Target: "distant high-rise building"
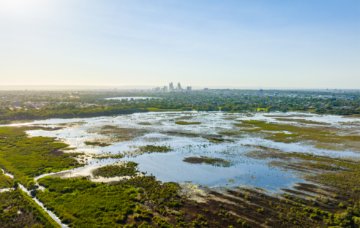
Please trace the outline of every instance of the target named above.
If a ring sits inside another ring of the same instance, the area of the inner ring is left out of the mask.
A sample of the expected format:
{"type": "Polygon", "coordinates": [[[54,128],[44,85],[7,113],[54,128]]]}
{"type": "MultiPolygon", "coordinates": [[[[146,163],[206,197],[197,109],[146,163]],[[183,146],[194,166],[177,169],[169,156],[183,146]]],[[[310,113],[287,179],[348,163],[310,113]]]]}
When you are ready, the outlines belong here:
{"type": "Polygon", "coordinates": [[[165,92],[177,92],[192,91],[192,87],[191,86],[187,86],[183,88],[180,82],[177,83],[175,88],[173,81],[172,83],[171,81],[168,85],[169,86],[157,87],[153,88],[154,91],[165,92]]]}
{"type": "Polygon", "coordinates": [[[177,84],[177,90],[181,91],[182,89],[180,82],[177,84]]]}
{"type": "Polygon", "coordinates": [[[169,82],[169,91],[173,91],[174,90],[174,86],[172,81],[170,84],[169,82]]]}

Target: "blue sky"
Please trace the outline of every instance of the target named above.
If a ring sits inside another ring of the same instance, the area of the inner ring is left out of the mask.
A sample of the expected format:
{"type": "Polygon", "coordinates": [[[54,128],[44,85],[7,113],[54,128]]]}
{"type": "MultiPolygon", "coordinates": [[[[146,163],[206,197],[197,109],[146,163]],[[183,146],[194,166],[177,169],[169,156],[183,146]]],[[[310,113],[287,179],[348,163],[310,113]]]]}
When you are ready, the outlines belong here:
{"type": "Polygon", "coordinates": [[[154,86],[166,84],[171,81],[197,86],[243,88],[351,88],[360,89],[360,0],[303,0],[299,1],[261,0],[242,1],[188,0],[45,0],[0,0],[0,79],[2,85],[80,85],[103,86],[154,86]]]}

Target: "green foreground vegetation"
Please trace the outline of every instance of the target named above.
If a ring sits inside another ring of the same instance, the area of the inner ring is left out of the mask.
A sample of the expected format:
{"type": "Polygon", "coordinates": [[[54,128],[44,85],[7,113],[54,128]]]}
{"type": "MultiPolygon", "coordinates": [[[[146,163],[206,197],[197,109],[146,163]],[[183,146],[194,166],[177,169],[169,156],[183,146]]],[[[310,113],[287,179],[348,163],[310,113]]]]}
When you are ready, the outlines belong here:
{"type": "Polygon", "coordinates": [[[0,173],[0,189],[5,188],[10,188],[14,186],[14,182],[11,178],[7,176],[2,173],[0,173]]]}
{"type": "Polygon", "coordinates": [[[60,227],[37,205],[33,202],[31,198],[21,191],[19,190],[14,190],[12,191],[0,193],[0,226],[5,228],[9,227],[32,227],[36,228],[45,227],[60,227]]]}
{"type": "Polygon", "coordinates": [[[249,156],[262,159],[267,158],[273,158],[277,159],[271,164],[292,170],[297,170],[304,173],[306,179],[318,185],[308,184],[303,184],[295,187],[295,190],[288,190],[282,195],[284,200],[277,203],[273,202],[269,202],[267,206],[271,210],[278,209],[278,218],[283,220],[283,224],[291,224],[295,226],[320,227],[360,227],[360,161],[332,158],[299,153],[286,153],[276,150],[265,148],[260,148],[262,150],[249,153],[249,156]],[[315,175],[312,171],[316,171],[315,175]]]}
{"type": "Polygon", "coordinates": [[[54,140],[53,138],[39,137],[35,137],[29,138],[24,131],[27,128],[5,127],[0,127],[0,167],[15,176],[15,181],[19,181],[24,185],[30,187],[33,185],[33,178],[41,174],[59,171],[76,167],[80,164],[72,157],[77,154],[64,153],[61,151],[67,149],[68,145],[54,140]]]}
{"type": "Polygon", "coordinates": [[[157,181],[152,177],[135,177],[129,180],[125,180],[115,184],[95,184],[88,180],[79,178],[68,179],[52,178],[42,178],[39,183],[47,188],[44,192],[38,191],[37,196],[41,200],[51,209],[61,216],[62,221],[74,227],[119,227],[123,224],[134,225],[146,225],[162,226],[168,224],[167,219],[168,213],[172,213],[172,210],[178,208],[182,202],[177,193],[179,189],[178,185],[171,183],[161,183],[157,181]]]}

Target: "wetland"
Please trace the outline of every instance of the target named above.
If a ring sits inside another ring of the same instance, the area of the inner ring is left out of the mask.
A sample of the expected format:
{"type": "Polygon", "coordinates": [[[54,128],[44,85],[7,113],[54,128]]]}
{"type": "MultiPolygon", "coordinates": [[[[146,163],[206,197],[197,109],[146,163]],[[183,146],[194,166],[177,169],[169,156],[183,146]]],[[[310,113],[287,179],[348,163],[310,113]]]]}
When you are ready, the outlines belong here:
{"type": "MultiPolygon", "coordinates": [[[[2,153],[0,157],[1,168],[15,175],[15,180],[0,175],[0,183],[4,188],[14,186],[14,182],[19,182],[31,190],[31,194],[37,198],[65,224],[71,227],[93,226],[119,226],[123,224],[159,226],[230,226],[243,227],[276,226],[280,227],[297,226],[333,226],[355,227],[360,224],[359,194],[360,190],[360,165],[359,128],[360,118],[352,117],[306,113],[236,113],[187,111],[183,112],[147,112],[108,117],[39,120],[30,122],[12,124],[0,127],[2,153]],[[178,124],[182,120],[187,124],[178,124]]],[[[40,225],[48,223],[45,216],[40,225]]]]}

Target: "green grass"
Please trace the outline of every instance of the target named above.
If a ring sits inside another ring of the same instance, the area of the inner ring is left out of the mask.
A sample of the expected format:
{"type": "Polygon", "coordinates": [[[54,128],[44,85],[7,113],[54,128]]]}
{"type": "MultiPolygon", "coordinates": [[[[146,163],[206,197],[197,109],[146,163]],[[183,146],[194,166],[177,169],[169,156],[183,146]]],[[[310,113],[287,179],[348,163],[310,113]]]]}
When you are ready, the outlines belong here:
{"type": "Polygon", "coordinates": [[[297,118],[290,118],[282,117],[279,117],[275,118],[276,120],[288,122],[295,122],[304,124],[308,124],[325,125],[330,125],[327,123],[321,122],[310,120],[303,119],[297,118]]]}
{"type": "Polygon", "coordinates": [[[145,224],[157,227],[167,225],[168,221],[162,217],[169,211],[177,209],[181,204],[181,199],[178,194],[179,190],[179,185],[172,183],[167,183],[163,184],[155,180],[155,177],[135,177],[129,180],[125,180],[115,184],[106,184],[94,183],[86,179],[79,178],[65,179],[47,177],[39,180],[40,184],[47,188],[44,192],[38,191],[37,196],[47,207],[56,212],[64,223],[68,224],[72,227],[119,227],[123,225],[136,225],[145,224]]]}
{"type": "Polygon", "coordinates": [[[103,154],[94,156],[94,158],[99,159],[110,159],[108,158],[115,159],[120,159],[124,157],[124,155],[122,154],[114,154],[106,153],[108,154],[103,154]]]}
{"type": "Polygon", "coordinates": [[[119,226],[119,224],[124,224],[127,220],[129,215],[133,214],[137,201],[138,189],[130,186],[120,185],[115,185],[97,184],[93,183],[88,180],[79,178],[73,179],[47,178],[39,180],[39,183],[47,188],[44,192],[40,191],[37,192],[37,197],[51,210],[55,211],[60,217],[63,223],[69,224],[73,227],[110,227],[119,226]]]}
{"type": "Polygon", "coordinates": [[[137,163],[133,162],[125,162],[127,163],[116,165],[109,165],[102,167],[99,168],[93,171],[93,175],[97,177],[99,176],[103,177],[107,177],[107,178],[111,177],[122,176],[135,176],[137,173],[137,163]]]}
{"type": "Polygon", "coordinates": [[[153,124],[149,122],[138,122],[139,125],[149,126],[153,124]]]}
{"type": "Polygon", "coordinates": [[[183,159],[183,161],[188,163],[195,164],[206,164],[216,166],[224,167],[228,167],[232,164],[230,162],[224,159],[219,158],[205,157],[207,156],[203,156],[199,157],[187,157],[183,159]]]}
{"type": "Polygon", "coordinates": [[[33,137],[29,138],[25,133],[25,128],[0,127],[0,166],[14,175],[15,179],[27,186],[32,179],[37,176],[46,173],[58,171],[79,166],[78,162],[71,156],[75,155],[61,152],[69,146],[52,138],[42,137],[33,137]]]}
{"type": "Polygon", "coordinates": [[[197,125],[201,124],[201,122],[197,122],[185,121],[176,121],[175,123],[178,125],[197,125]]]}
{"type": "Polygon", "coordinates": [[[149,107],[146,109],[150,112],[155,112],[161,110],[159,108],[153,107],[149,107]]]}
{"type": "Polygon", "coordinates": [[[111,145],[112,144],[102,142],[94,141],[85,141],[85,143],[84,141],[85,145],[93,146],[106,147],[111,145]]]}
{"type": "Polygon", "coordinates": [[[0,172],[0,189],[3,188],[10,188],[14,186],[14,181],[9,177],[0,172]]]}
{"type": "Polygon", "coordinates": [[[164,153],[168,152],[172,150],[171,147],[167,146],[163,146],[149,145],[144,145],[146,146],[141,146],[137,149],[141,152],[144,153],[153,153],[155,152],[164,153]]]}
{"type": "Polygon", "coordinates": [[[323,148],[323,147],[335,149],[342,145],[347,148],[348,147],[354,149],[359,149],[356,145],[360,140],[360,135],[338,135],[336,129],[329,128],[321,126],[319,127],[314,127],[296,126],[288,124],[272,123],[264,121],[254,120],[245,120],[240,123],[236,124],[236,126],[241,128],[244,132],[265,134],[265,138],[278,142],[284,142],[288,143],[293,142],[310,141],[315,142],[315,146],[323,148]],[[268,133],[265,131],[270,131],[273,133],[268,133]],[[283,132],[285,131],[289,132],[288,134],[283,132]]]}
{"type": "Polygon", "coordinates": [[[8,192],[0,193],[0,226],[3,227],[59,227],[40,207],[33,202],[31,198],[21,191],[19,190],[16,190],[8,192]]]}
{"type": "Polygon", "coordinates": [[[167,146],[148,145],[147,145],[143,145],[145,146],[139,146],[135,151],[131,151],[125,152],[125,155],[128,156],[138,156],[143,154],[154,153],[166,153],[171,151],[172,150],[171,147],[167,146]]]}

